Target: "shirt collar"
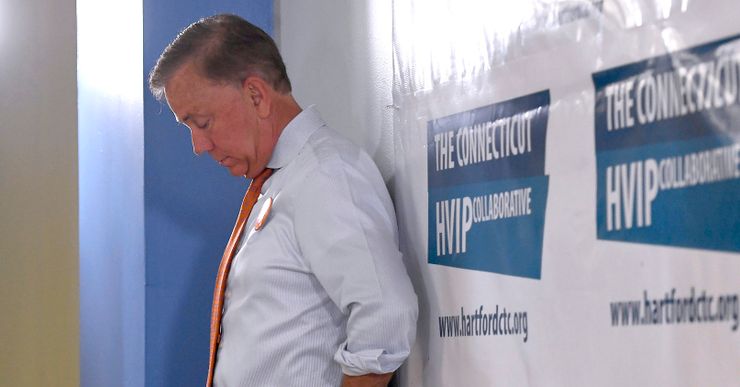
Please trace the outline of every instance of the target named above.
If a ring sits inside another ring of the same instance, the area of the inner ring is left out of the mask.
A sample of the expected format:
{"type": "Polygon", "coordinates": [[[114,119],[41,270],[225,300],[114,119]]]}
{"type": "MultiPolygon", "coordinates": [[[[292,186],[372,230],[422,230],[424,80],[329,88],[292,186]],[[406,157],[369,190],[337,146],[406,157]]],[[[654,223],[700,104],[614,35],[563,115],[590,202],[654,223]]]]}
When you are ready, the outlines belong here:
{"type": "Polygon", "coordinates": [[[281,134],[274,149],[270,160],[267,165],[268,168],[277,169],[284,167],[295,158],[313,132],[326,124],[315,109],[314,104],[305,109],[290,121],[281,134]]]}

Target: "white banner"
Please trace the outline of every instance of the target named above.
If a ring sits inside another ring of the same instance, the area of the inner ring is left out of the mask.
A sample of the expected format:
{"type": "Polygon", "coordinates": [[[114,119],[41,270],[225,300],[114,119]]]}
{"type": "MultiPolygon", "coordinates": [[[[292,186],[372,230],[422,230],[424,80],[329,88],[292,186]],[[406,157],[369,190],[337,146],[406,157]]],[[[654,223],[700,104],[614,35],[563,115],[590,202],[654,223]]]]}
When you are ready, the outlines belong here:
{"type": "Polygon", "coordinates": [[[738,324],[740,284],[740,39],[740,5],[731,0],[693,1],[422,1],[394,1],[395,80],[394,84],[396,165],[393,188],[404,254],[420,299],[420,321],[416,346],[399,376],[401,386],[595,386],[740,386],[740,331],[738,324]]]}

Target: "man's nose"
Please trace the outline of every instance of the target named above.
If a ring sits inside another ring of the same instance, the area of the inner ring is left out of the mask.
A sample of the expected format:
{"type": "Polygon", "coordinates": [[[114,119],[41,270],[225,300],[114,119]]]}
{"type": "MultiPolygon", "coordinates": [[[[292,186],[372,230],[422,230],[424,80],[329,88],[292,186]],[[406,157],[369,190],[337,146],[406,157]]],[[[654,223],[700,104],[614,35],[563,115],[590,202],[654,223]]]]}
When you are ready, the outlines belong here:
{"type": "Polygon", "coordinates": [[[200,133],[196,130],[191,131],[191,135],[193,150],[196,155],[200,155],[213,149],[213,144],[211,140],[204,134],[200,133]]]}

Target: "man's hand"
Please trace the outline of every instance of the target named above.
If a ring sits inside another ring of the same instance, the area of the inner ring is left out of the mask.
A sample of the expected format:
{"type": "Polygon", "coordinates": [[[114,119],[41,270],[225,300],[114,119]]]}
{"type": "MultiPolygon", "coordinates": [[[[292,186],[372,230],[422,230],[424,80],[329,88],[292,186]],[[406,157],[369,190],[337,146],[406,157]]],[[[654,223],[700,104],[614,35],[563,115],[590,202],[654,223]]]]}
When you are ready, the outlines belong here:
{"type": "Polygon", "coordinates": [[[393,374],[394,373],[389,373],[385,374],[369,374],[356,376],[352,376],[344,375],[342,387],[386,387],[388,384],[393,374]]]}

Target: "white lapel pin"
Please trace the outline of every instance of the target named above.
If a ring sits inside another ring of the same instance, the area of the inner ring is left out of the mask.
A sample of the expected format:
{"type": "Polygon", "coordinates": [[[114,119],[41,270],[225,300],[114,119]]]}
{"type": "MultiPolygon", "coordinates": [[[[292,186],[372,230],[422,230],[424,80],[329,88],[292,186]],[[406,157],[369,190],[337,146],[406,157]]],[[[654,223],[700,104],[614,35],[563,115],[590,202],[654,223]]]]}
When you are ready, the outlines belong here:
{"type": "Polygon", "coordinates": [[[271,209],[273,201],[272,197],[268,197],[264,204],[262,206],[258,215],[255,225],[255,231],[258,231],[263,228],[269,216],[271,209]]]}

